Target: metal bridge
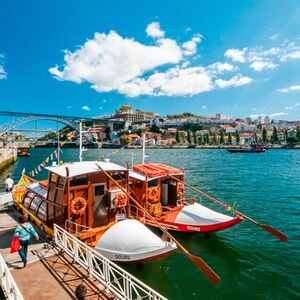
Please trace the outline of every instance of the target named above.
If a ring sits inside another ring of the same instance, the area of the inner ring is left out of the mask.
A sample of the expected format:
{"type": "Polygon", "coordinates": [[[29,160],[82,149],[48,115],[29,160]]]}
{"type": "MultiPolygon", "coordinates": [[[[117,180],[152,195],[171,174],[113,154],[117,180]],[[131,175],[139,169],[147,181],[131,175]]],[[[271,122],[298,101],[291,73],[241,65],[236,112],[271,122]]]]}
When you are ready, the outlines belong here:
{"type": "MultiPolygon", "coordinates": [[[[78,131],[79,131],[79,121],[98,123],[103,123],[107,124],[109,121],[108,119],[92,118],[73,116],[54,115],[46,114],[30,113],[18,112],[4,111],[0,111],[0,116],[6,116],[14,118],[10,122],[0,125],[0,136],[1,136],[12,130],[17,127],[25,123],[33,121],[44,120],[55,121],[66,125],[78,131]]],[[[88,141],[92,141],[92,137],[88,133],[84,133],[84,135],[88,141]]]]}

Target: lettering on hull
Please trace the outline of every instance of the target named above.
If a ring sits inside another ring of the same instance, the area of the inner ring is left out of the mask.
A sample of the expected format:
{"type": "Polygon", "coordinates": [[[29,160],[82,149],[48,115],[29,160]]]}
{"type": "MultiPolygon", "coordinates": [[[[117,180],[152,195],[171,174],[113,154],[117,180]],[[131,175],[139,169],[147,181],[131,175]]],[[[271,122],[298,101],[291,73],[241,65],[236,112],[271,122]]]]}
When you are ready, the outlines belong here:
{"type": "Polygon", "coordinates": [[[131,259],[130,255],[116,254],[115,255],[115,259],[118,260],[130,260],[131,259]]]}
{"type": "Polygon", "coordinates": [[[201,232],[200,227],[194,226],[187,226],[187,230],[196,231],[200,232],[200,230],[201,232]]]}

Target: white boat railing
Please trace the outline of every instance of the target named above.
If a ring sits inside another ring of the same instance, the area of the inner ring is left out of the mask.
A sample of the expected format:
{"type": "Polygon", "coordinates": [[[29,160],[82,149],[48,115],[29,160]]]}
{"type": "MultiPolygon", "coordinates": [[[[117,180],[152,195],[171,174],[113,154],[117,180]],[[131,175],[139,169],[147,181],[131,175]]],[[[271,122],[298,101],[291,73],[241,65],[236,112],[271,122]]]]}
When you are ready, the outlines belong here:
{"type": "Polygon", "coordinates": [[[58,225],[54,224],[54,241],[57,246],[73,258],[75,262],[76,262],[89,272],[89,274],[101,282],[106,289],[111,292],[120,299],[124,299],[129,300],[133,299],[142,300],[147,299],[152,300],[165,300],[167,299],[139,280],[116,264],[111,261],[69,233],[58,225]]]}
{"type": "Polygon", "coordinates": [[[9,300],[24,300],[24,299],[13,277],[10,272],[8,267],[1,254],[0,255],[0,275],[1,285],[3,288],[6,295],[9,300]]]}

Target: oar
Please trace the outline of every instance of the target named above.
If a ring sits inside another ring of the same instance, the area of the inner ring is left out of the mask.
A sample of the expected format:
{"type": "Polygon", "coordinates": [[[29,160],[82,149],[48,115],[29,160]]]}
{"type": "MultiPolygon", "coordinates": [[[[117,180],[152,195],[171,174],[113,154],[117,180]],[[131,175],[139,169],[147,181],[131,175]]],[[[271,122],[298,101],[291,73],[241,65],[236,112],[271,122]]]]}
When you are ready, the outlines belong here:
{"type": "MultiPolygon", "coordinates": [[[[242,213],[236,210],[235,213],[240,216],[265,230],[266,231],[275,236],[279,239],[283,241],[287,241],[288,239],[288,237],[278,230],[268,225],[264,224],[262,224],[256,221],[242,213]]],[[[228,205],[212,197],[200,190],[190,185],[171,175],[169,175],[169,177],[177,181],[182,183],[186,186],[200,194],[204,196],[215,203],[216,203],[226,208],[228,205]]]]}
{"type": "MultiPolygon", "coordinates": [[[[220,279],[218,275],[199,257],[193,255],[189,253],[189,251],[182,246],[169,232],[166,232],[166,234],[177,246],[193,263],[193,264],[197,266],[201,271],[210,281],[216,285],[220,282],[220,279]]],[[[99,169],[103,171],[103,173],[119,187],[135,205],[148,216],[151,220],[153,222],[165,233],[165,229],[149,214],[147,210],[145,210],[141,204],[128,193],[126,189],[125,189],[104,170],[101,166],[96,163],[99,169]]]]}

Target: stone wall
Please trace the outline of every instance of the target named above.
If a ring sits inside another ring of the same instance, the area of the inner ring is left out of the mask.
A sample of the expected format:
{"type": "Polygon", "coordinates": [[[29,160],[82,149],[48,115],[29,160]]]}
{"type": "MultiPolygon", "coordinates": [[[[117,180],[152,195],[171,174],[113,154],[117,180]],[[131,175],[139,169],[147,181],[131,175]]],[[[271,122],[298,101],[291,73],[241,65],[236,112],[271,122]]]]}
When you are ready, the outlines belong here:
{"type": "Polygon", "coordinates": [[[7,149],[5,148],[0,148],[0,171],[2,171],[3,170],[16,161],[17,155],[16,149],[12,148],[7,149]]]}

